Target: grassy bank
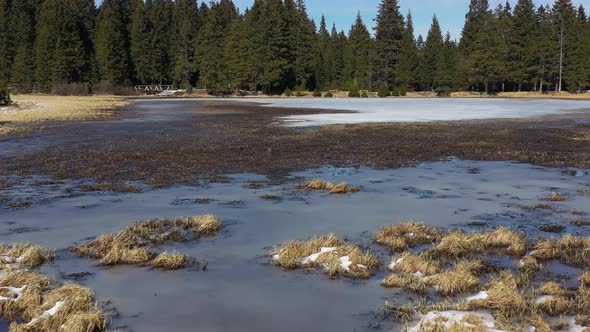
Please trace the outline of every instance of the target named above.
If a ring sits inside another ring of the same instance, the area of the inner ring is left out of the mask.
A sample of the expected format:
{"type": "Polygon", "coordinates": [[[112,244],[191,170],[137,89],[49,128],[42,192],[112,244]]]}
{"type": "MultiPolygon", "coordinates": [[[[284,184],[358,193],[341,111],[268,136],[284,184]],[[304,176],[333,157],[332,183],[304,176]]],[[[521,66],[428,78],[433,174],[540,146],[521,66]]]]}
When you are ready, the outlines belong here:
{"type": "Polygon", "coordinates": [[[0,108],[0,135],[11,135],[30,131],[33,127],[45,122],[56,121],[73,121],[92,120],[113,117],[115,114],[114,109],[127,105],[123,97],[111,96],[64,96],[42,95],[13,95],[11,97],[15,104],[11,106],[0,108]]]}

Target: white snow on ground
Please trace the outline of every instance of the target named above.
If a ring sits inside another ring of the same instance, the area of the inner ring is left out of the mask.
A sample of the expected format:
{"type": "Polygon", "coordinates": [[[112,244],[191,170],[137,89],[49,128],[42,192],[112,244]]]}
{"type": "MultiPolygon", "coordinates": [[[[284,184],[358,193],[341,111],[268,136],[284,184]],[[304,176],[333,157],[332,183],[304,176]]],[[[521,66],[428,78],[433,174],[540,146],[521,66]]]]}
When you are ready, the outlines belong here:
{"type": "Polygon", "coordinates": [[[398,264],[403,261],[404,257],[400,258],[395,261],[393,261],[389,264],[388,268],[391,270],[393,270],[397,264],[398,264]]]}
{"type": "Polygon", "coordinates": [[[348,256],[344,256],[339,258],[341,268],[342,268],[347,271],[350,271],[350,265],[354,264],[353,263],[350,259],[350,257],[348,256]]]}
{"type": "Polygon", "coordinates": [[[331,252],[337,249],[335,248],[337,247],[322,247],[320,251],[321,252],[315,253],[302,259],[301,262],[303,264],[307,264],[311,262],[315,262],[319,257],[322,254],[327,252],[331,252]]]}
{"type": "Polygon", "coordinates": [[[26,285],[19,288],[7,286],[8,287],[0,287],[0,290],[7,290],[16,296],[14,297],[16,298],[10,297],[0,296],[0,301],[12,301],[16,302],[17,301],[23,296],[23,292],[24,290],[27,286],[26,285]]]}
{"type": "MultiPolygon", "coordinates": [[[[470,315],[477,315],[482,321],[482,325],[486,327],[491,332],[498,332],[502,331],[494,328],[495,324],[495,320],[492,315],[488,312],[483,311],[473,312],[451,311],[433,311],[423,315],[418,315],[419,321],[409,327],[407,332],[419,332],[421,325],[426,324],[429,322],[433,322],[439,318],[442,324],[444,320],[444,326],[447,330],[457,323],[461,323],[464,319],[470,315]]],[[[474,327],[473,325],[465,322],[463,324],[470,327],[474,327]]]]}
{"type": "Polygon", "coordinates": [[[480,291],[480,292],[472,296],[466,297],[466,302],[471,302],[477,300],[484,300],[488,298],[488,292],[484,291],[480,291]]]}
{"type": "Polygon", "coordinates": [[[554,299],[554,296],[548,295],[538,297],[535,301],[535,304],[541,304],[554,299]]]}
{"type": "Polygon", "coordinates": [[[58,301],[54,306],[43,313],[40,317],[34,318],[26,325],[31,325],[35,324],[39,320],[48,318],[55,315],[63,305],[65,301],[58,301]]]}

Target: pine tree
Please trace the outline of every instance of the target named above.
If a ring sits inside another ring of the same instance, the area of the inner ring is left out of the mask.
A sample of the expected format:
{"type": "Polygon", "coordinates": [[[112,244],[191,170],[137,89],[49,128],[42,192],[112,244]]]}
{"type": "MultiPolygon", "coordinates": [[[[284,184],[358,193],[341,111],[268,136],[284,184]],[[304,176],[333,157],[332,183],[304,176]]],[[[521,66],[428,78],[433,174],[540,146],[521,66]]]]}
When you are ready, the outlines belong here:
{"type": "Polygon", "coordinates": [[[573,74],[568,69],[574,62],[572,55],[576,40],[577,26],[576,12],[570,0],[556,0],[553,6],[552,13],[553,20],[557,36],[557,43],[559,46],[559,59],[557,65],[557,72],[556,91],[562,91],[565,86],[565,83],[574,83],[573,74]]]}
{"type": "Polygon", "coordinates": [[[314,63],[313,48],[315,44],[315,26],[309,18],[307,14],[306,5],[304,0],[297,0],[296,8],[297,10],[297,20],[295,32],[296,36],[296,43],[295,50],[296,58],[294,66],[295,73],[296,85],[309,89],[314,89],[312,77],[314,73],[314,63]]]}
{"type": "Polygon", "coordinates": [[[584,8],[581,4],[576,15],[576,24],[572,25],[570,34],[575,41],[571,47],[566,69],[566,81],[568,86],[568,90],[579,93],[585,88],[588,83],[588,50],[588,43],[585,32],[586,32],[587,19],[584,8]]]}
{"type": "MultiPolygon", "coordinates": [[[[507,1],[503,7],[500,3],[495,11],[494,15],[498,21],[500,43],[497,56],[500,61],[499,71],[498,74],[501,81],[501,86],[500,90],[503,92],[506,91],[507,84],[511,83],[512,75],[511,50],[512,41],[511,43],[512,34],[511,30],[513,18],[512,15],[512,9],[509,1],[507,1]]],[[[535,32],[531,31],[534,36],[535,32]]]]}
{"type": "Polygon", "coordinates": [[[440,57],[441,65],[439,69],[439,85],[437,88],[439,92],[450,92],[458,89],[457,77],[456,72],[457,72],[458,50],[457,44],[451,39],[451,35],[447,32],[442,48],[440,57]]]}
{"type": "Polygon", "coordinates": [[[237,9],[231,0],[222,0],[217,3],[212,3],[208,13],[206,22],[199,32],[196,44],[196,60],[199,71],[199,79],[201,84],[206,87],[216,89],[226,88],[228,83],[226,77],[227,67],[223,60],[225,41],[231,24],[238,15],[237,9]]]}
{"type": "Polygon", "coordinates": [[[173,27],[172,31],[173,41],[173,50],[174,70],[173,81],[175,85],[184,88],[188,88],[194,79],[194,47],[197,30],[196,25],[198,10],[197,3],[193,0],[175,0],[172,19],[173,27]]]}
{"type": "Polygon", "coordinates": [[[131,72],[129,27],[130,23],[129,19],[131,11],[131,0],[104,0],[99,9],[96,26],[96,59],[98,67],[98,71],[100,79],[110,84],[117,85],[130,83],[131,72]]]}
{"type": "Polygon", "coordinates": [[[399,66],[397,76],[397,83],[411,89],[415,89],[417,74],[416,72],[418,64],[418,53],[414,36],[414,32],[413,19],[411,13],[409,11],[405,22],[405,26],[400,53],[399,66]]]}
{"type": "Polygon", "coordinates": [[[352,86],[358,87],[361,89],[369,89],[371,78],[372,46],[372,40],[369,32],[363,21],[359,11],[355,23],[353,24],[349,33],[348,41],[345,52],[345,67],[343,76],[348,89],[352,86]]]}
{"type": "Polygon", "coordinates": [[[423,53],[424,69],[427,74],[424,82],[426,85],[425,89],[430,90],[435,90],[438,86],[440,81],[442,68],[442,59],[443,41],[442,32],[436,14],[433,18],[431,26],[427,36],[423,53]]]}
{"type": "Polygon", "coordinates": [[[11,0],[0,0],[0,83],[8,81],[10,77],[11,57],[11,53],[13,50],[13,46],[9,37],[9,22],[10,14],[9,10],[11,6],[11,0]]]}
{"type": "Polygon", "coordinates": [[[91,39],[88,29],[93,25],[89,12],[94,11],[94,3],[86,0],[45,0],[39,12],[37,38],[35,45],[35,57],[36,79],[42,91],[49,91],[53,85],[65,83],[80,82],[90,82],[92,68],[91,51],[88,47],[91,39]]]}
{"type": "Polygon", "coordinates": [[[404,19],[399,10],[399,5],[397,0],[382,0],[379,6],[378,13],[376,18],[375,37],[375,49],[374,76],[375,86],[379,86],[383,84],[389,85],[390,87],[394,86],[399,65],[400,53],[404,29],[404,19]]]}
{"type": "Polygon", "coordinates": [[[151,79],[155,76],[153,73],[150,65],[151,61],[150,42],[153,29],[153,25],[148,15],[146,7],[152,6],[152,1],[148,0],[145,2],[142,0],[133,0],[131,7],[131,12],[129,32],[130,37],[130,58],[133,70],[133,78],[136,83],[152,83],[151,79]]]}
{"type": "Polygon", "coordinates": [[[34,75],[34,65],[32,57],[32,51],[35,39],[36,13],[38,2],[37,0],[23,0],[21,1],[14,1],[11,8],[9,21],[10,37],[15,48],[15,52],[12,62],[10,77],[10,82],[16,85],[20,91],[25,92],[30,91],[33,83],[34,75]]]}
{"type": "Polygon", "coordinates": [[[513,64],[511,72],[511,77],[517,85],[518,92],[522,90],[522,85],[528,83],[536,70],[536,55],[532,46],[534,39],[534,33],[536,26],[535,12],[532,0],[518,0],[515,7],[511,26],[510,47],[510,62],[513,64]]]}
{"type": "Polygon", "coordinates": [[[333,67],[332,46],[332,41],[328,32],[325,17],[322,16],[319,29],[316,49],[317,47],[316,72],[317,84],[320,89],[325,90],[330,88],[329,84],[332,80],[332,74],[329,69],[333,67]]]}

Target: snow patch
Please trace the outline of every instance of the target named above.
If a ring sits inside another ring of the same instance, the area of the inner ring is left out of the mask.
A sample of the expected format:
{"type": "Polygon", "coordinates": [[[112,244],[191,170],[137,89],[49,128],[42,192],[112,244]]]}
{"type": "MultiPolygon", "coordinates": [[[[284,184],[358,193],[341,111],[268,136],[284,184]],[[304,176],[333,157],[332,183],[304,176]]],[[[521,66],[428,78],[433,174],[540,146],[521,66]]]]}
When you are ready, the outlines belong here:
{"type": "Polygon", "coordinates": [[[481,311],[474,312],[450,311],[431,311],[424,315],[419,315],[419,320],[416,324],[412,325],[408,328],[408,332],[417,332],[421,331],[421,326],[437,320],[447,329],[449,329],[455,324],[461,323],[469,327],[476,327],[473,325],[462,321],[470,315],[477,315],[482,321],[482,325],[487,328],[488,331],[495,332],[503,331],[494,328],[495,324],[495,319],[489,312],[481,311]]]}
{"type": "Polygon", "coordinates": [[[535,301],[535,304],[542,304],[548,301],[555,299],[555,297],[550,295],[539,296],[535,301]]]}
{"type": "Polygon", "coordinates": [[[350,259],[350,257],[348,256],[344,256],[339,258],[341,268],[342,268],[347,271],[350,271],[350,265],[354,264],[353,263],[350,259]]]}
{"type": "Polygon", "coordinates": [[[39,320],[46,319],[55,315],[63,305],[66,302],[62,301],[58,301],[53,307],[47,310],[40,316],[36,318],[34,318],[26,325],[32,325],[39,321],[39,320]]]}
{"type": "Polygon", "coordinates": [[[310,255],[302,259],[301,260],[301,264],[308,264],[317,260],[321,254],[334,251],[335,249],[336,251],[336,247],[322,247],[320,251],[320,252],[310,255]]]}
{"type": "Polygon", "coordinates": [[[395,261],[391,261],[393,262],[388,266],[390,270],[393,270],[397,264],[401,263],[403,261],[404,257],[402,257],[395,261]]]}
{"type": "Polygon", "coordinates": [[[0,290],[7,290],[12,293],[15,297],[16,298],[10,297],[0,296],[0,301],[13,301],[15,302],[19,300],[23,296],[23,292],[27,286],[25,285],[19,288],[7,286],[5,287],[0,287],[0,290]]]}
{"type": "Polygon", "coordinates": [[[488,298],[488,292],[484,291],[480,291],[480,292],[472,296],[466,297],[465,301],[469,302],[477,300],[484,300],[488,298]]]}

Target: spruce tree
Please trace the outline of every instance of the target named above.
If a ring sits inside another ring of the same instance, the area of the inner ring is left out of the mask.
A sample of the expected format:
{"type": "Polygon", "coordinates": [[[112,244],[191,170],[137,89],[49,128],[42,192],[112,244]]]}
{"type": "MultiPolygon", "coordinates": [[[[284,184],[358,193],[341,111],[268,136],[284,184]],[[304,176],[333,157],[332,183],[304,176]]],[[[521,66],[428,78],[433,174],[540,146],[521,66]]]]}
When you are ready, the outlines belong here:
{"type": "Polygon", "coordinates": [[[414,37],[414,32],[413,19],[410,11],[408,12],[405,23],[405,27],[400,52],[399,66],[397,76],[397,83],[411,89],[415,89],[417,74],[416,72],[418,64],[418,57],[415,38],[414,37]]]}
{"type": "MultiPolygon", "coordinates": [[[[500,61],[499,71],[498,74],[501,81],[501,85],[500,89],[502,92],[506,91],[507,85],[512,81],[512,73],[511,50],[512,44],[511,40],[512,36],[512,23],[513,19],[512,14],[512,9],[509,1],[506,1],[505,5],[499,4],[494,13],[495,16],[498,21],[500,43],[497,56],[500,61]]],[[[536,32],[531,31],[534,36],[536,32]]]]}
{"type": "Polygon", "coordinates": [[[355,23],[353,24],[349,33],[348,41],[345,52],[345,61],[344,78],[348,89],[350,86],[354,86],[364,89],[369,89],[371,77],[372,45],[372,40],[370,34],[361,17],[359,11],[355,23]]]}
{"type": "Polygon", "coordinates": [[[32,51],[35,39],[36,13],[38,1],[36,0],[13,1],[10,13],[9,33],[14,47],[14,56],[12,61],[10,77],[10,82],[16,85],[21,92],[30,92],[34,76],[34,65],[32,55],[32,51]]]}
{"type": "Polygon", "coordinates": [[[510,60],[513,65],[511,72],[511,77],[515,82],[518,91],[521,91],[523,84],[531,83],[529,80],[534,77],[535,67],[537,63],[536,56],[532,47],[534,39],[534,33],[536,25],[535,11],[532,0],[518,0],[515,7],[511,26],[510,47],[510,60]]]}
{"type": "Polygon", "coordinates": [[[9,10],[11,6],[11,0],[0,0],[0,82],[7,82],[10,76],[11,58],[10,54],[13,50],[13,46],[9,37],[9,22],[10,14],[9,10]]]}
{"type": "Polygon", "coordinates": [[[427,36],[423,53],[424,69],[427,74],[424,83],[426,84],[425,89],[429,90],[433,90],[438,87],[441,76],[442,67],[443,63],[442,62],[443,41],[442,32],[436,14],[433,18],[431,26],[427,36]]]}
{"type": "Polygon", "coordinates": [[[556,0],[553,5],[552,14],[556,34],[557,44],[559,48],[559,57],[557,64],[556,91],[561,91],[566,87],[566,83],[570,84],[575,83],[574,74],[569,70],[572,66],[575,60],[572,56],[577,37],[578,27],[575,8],[570,0],[556,0]]]}
{"type": "Polygon", "coordinates": [[[194,55],[195,37],[197,32],[196,23],[198,12],[197,2],[193,0],[176,0],[174,4],[172,20],[173,26],[172,32],[173,40],[173,56],[174,68],[173,81],[175,85],[184,88],[188,88],[191,84],[194,74],[194,55]]]}
{"type": "Polygon", "coordinates": [[[399,65],[400,53],[404,29],[404,18],[400,13],[398,0],[382,0],[379,7],[376,19],[375,36],[375,49],[374,76],[375,86],[379,86],[383,84],[389,85],[390,87],[394,86],[399,65]]]}
{"type": "Polygon", "coordinates": [[[97,17],[95,42],[96,48],[96,58],[99,76],[101,80],[114,85],[129,84],[131,75],[130,48],[130,36],[129,32],[131,8],[131,0],[104,0],[99,8],[99,12],[97,17]]]}

